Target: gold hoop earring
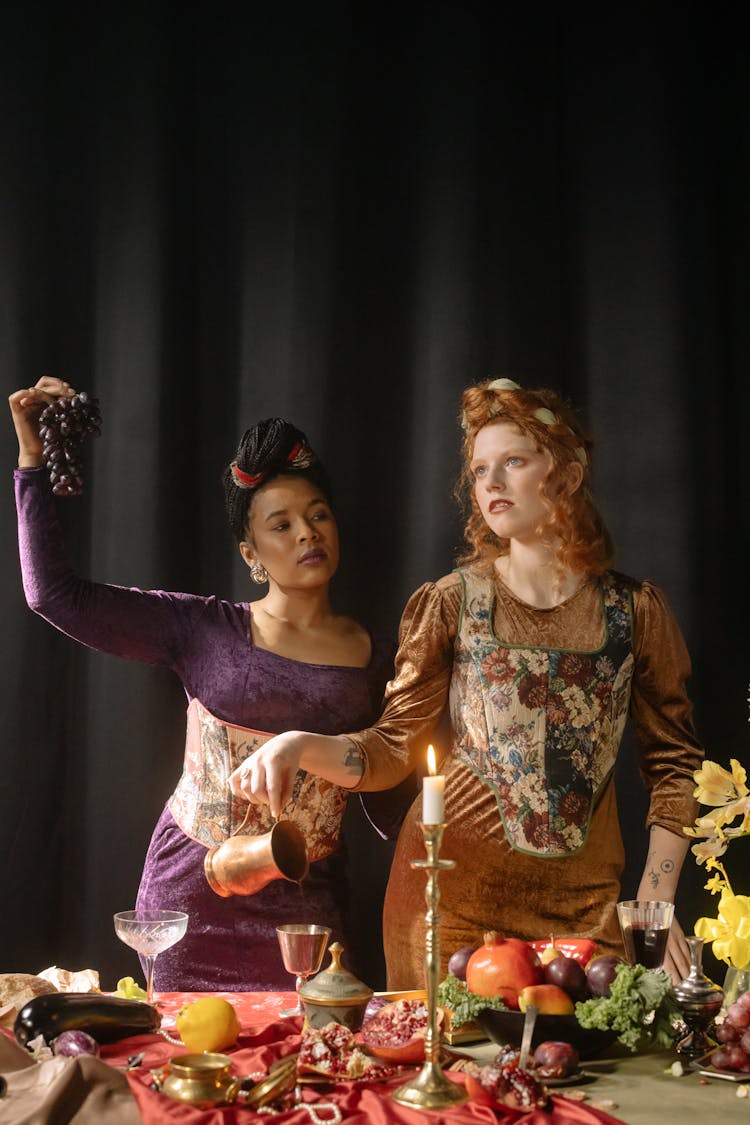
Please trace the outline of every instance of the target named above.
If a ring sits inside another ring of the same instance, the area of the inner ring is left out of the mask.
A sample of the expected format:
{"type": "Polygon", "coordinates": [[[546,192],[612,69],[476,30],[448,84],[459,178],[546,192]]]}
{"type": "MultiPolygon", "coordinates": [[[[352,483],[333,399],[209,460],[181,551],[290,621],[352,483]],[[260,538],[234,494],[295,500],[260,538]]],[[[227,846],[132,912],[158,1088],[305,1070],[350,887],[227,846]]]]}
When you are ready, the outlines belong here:
{"type": "Polygon", "coordinates": [[[252,580],[257,584],[261,585],[268,582],[268,572],[260,563],[256,562],[249,567],[252,580]]]}

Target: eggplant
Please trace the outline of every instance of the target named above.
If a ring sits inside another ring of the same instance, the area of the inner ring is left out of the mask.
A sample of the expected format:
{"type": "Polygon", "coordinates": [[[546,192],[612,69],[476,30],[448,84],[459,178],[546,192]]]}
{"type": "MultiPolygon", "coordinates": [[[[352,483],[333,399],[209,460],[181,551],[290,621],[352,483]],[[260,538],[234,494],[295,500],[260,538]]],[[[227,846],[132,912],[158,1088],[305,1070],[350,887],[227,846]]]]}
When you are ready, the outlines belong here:
{"type": "Polygon", "coordinates": [[[129,1037],[157,1032],[160,1026],[161,1016],[157,1009],[143,1002],[110,996],[99,993],[54,993],[35,996],[19,1011],[14,1024],[15,1039],[23,1046],[41,1034],[48,1044],[66,1030],[83,1030],[100,1044],[105,1044],[129,1037]]]}

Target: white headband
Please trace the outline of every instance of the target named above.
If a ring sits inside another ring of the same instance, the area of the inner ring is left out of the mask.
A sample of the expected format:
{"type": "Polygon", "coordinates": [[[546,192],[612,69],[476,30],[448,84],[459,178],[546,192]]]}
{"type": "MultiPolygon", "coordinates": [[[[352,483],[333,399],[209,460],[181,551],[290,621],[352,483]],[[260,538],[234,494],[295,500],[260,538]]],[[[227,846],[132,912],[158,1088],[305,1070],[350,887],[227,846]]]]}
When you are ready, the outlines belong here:
{"type": "MultiPolygon", "coordinates": [[[[566,423],[562,423],[555,413],[546,407],[540,407],[532,413],[534,418],[548,426],[562,425],[570,433],[576,436],[574,432],[566,423]]],[[[515,381],[505,378],[500,378],[489,383],[486,389],[499,392],[523,389],[515,381]]],[[[588,466],[588,458],[584,446],[577,446],[574,451],[576,457],[583,466],[588,466]]],[[[469,428],[465,412],[462,418],[462,427],[466,432],[469,428]]],[[[490,415],[500,414],[502,410],[499,404],[497,408],[490,408],[490,415]]]]}

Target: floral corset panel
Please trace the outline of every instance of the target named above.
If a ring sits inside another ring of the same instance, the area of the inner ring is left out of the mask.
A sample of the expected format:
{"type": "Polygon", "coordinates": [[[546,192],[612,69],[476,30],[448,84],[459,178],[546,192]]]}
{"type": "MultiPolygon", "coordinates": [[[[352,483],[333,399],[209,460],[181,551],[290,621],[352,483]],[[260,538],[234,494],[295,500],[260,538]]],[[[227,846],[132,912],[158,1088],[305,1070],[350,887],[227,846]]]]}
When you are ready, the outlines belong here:
{"type": "Polygon", "coordinates": [[[632,641],[632,598],[628,586],[613,573],[601,578],[605,641],[597,651],[571,651],[502,643],[495,635],[493,626],[495,593],[493,577],[468,568],[459,570],[463,583],[463,600],[450,693],[450,706],[455,740],[454,755],[494,792],[507,840],[517,850],[549,858],[574,853],[584,845],[595,803],[613,770],[628,711],[633,668],[632,641]]]}
{"type": "MultiPolygon", "coordinates": [[[[229,724],[215,717],[195,699],[188,706],[185,754],[183,772],[176,788],[169,801],[169,808],[176,822],[186,835],[208,847],[219,844],[233,834],[259,835],[271,830],[274,822],[266,805],[257,805],[235,798],[229,786],[229,775],[273,735],[229,724]]],[[[337,851],[343,814],[347,799],[346,790],[299,770],[292,798],[282,809],[281,817],[295,822],[305,837],[310,862],[319,860],[337,851]]]]}

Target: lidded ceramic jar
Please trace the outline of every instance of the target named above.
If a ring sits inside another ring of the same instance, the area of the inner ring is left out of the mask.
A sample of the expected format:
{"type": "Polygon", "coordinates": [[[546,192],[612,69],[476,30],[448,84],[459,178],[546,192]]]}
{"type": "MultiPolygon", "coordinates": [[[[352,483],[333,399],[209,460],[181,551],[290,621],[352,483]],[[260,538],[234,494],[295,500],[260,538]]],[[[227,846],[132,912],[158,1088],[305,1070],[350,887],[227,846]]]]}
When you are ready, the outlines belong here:
{"type": "Polygon", "coordinates": [[[300,987],[299,995],[304,1008],[307,1023],[311,1027],[318,1029],[333,1021],[345,1025],[352,1031],[356,1031],[361,1027],[367,1005],[374,991],[340,964],[344,946],[336,942],[330,946],[331,964],[300,987]]]}

